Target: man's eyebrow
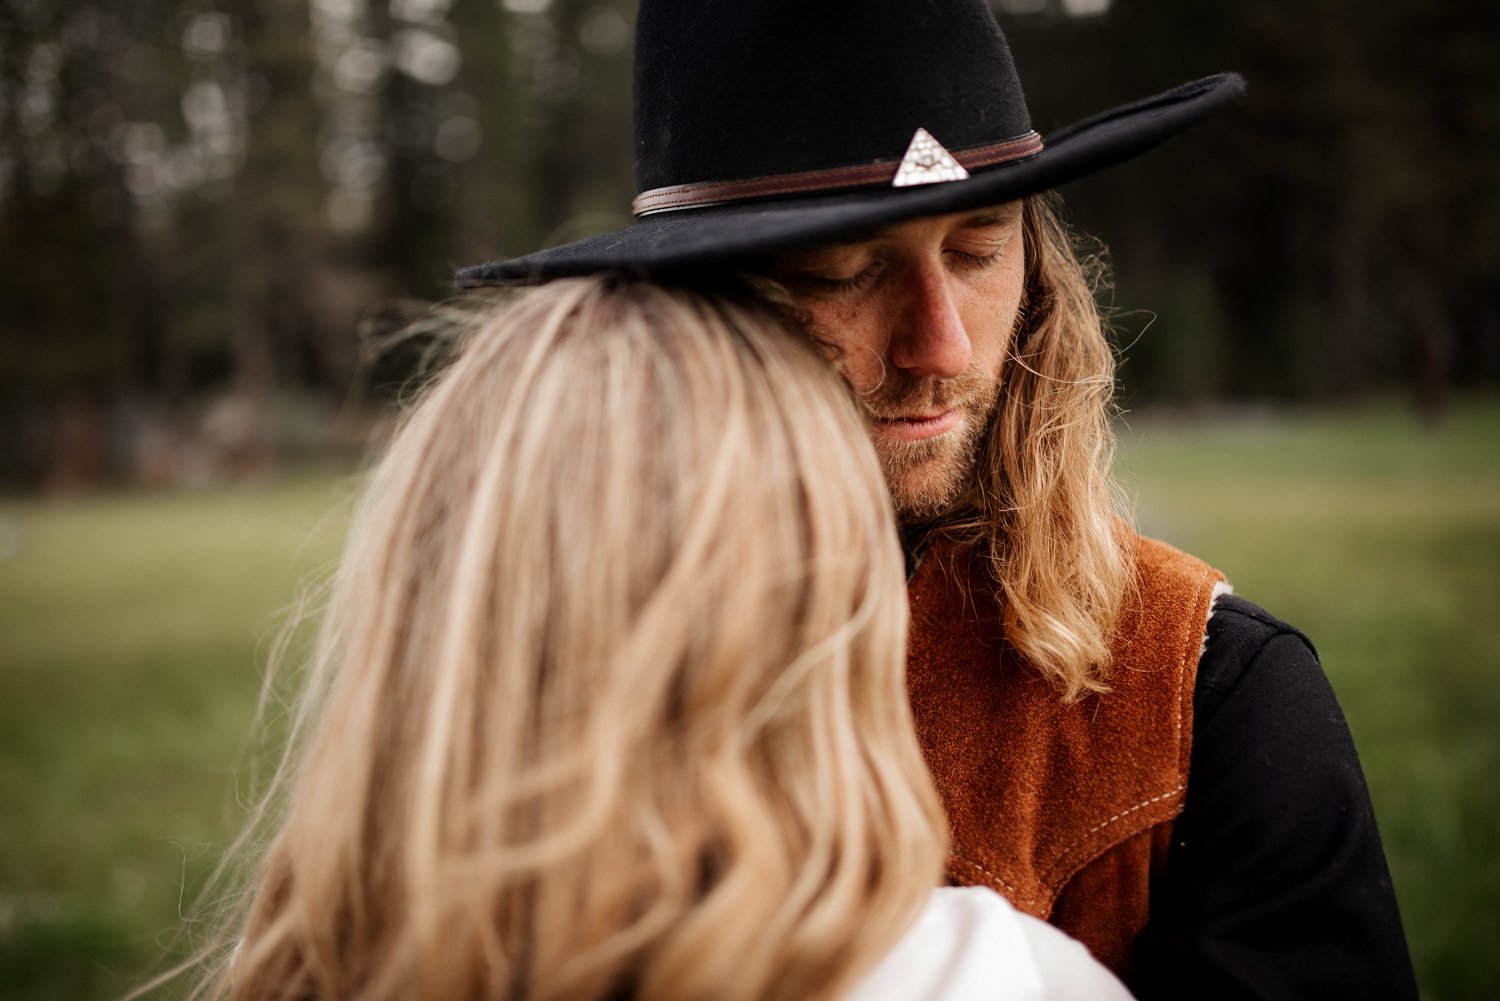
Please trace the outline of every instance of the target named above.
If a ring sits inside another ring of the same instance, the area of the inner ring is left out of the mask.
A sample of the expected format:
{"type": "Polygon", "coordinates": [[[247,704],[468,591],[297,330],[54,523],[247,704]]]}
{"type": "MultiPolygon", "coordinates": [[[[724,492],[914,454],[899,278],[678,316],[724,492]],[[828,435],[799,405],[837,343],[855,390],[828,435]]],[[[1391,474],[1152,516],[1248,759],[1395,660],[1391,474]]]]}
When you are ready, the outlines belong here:
{"type": "MultiPolygon", "coordinates": [[[[1005,205],[989,207],[962,219],[953,229],[977,229],[1011,224],[1019,219],[1022,210],[1019,202],[1005,205]]],[[[900,224],[896,224],[871,231],[863,235],[852,238],[805,248],[798,253],[809,256],[851,249],[881,239],[900,224]]]]}
{"type": "Polygon", "coordinates": [[[988,208],[966,218],[955,228],[981,228],[1009,224],[1018,219],[1021,213],[1020,203],[1014,203],[1010,205],[988,208]]]}
{"type": "MultiPolygon", "coordinates": [[[[987,207],[961,219],[952,229],[962,229],[983,228],[1010,224],[1018,220],[1022,212],[1020,203],[1016,202],[1003,205],[987,207]]],[[[855,245],[881,238],[900,224],[877,229],[864,238],[825,245],[830,248],[855,245]]]]}

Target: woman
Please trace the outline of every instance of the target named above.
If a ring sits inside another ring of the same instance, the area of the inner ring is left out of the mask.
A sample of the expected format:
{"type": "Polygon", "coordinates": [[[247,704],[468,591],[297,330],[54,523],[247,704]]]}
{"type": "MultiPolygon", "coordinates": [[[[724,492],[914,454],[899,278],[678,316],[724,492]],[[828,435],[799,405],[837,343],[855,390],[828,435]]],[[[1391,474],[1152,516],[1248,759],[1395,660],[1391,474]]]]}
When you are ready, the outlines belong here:
{"type": "Polygon", "coordinates": [[[1090,984],[1122,991],[1078,946],[980,890],[931,892],[941,877],[945,826],[912,732],[902,683],[906,616],[902,559],[884,486],[852,396],[815,349],[763,305],[615,279],[559,281],[484,314],[396,438],[362,502],[337,579],[273,813],[274,831],[253,878],[233,953],[202,985],[207,996],[241,999],[860,999],[1042,996],[1053,949],[1090,984]]]}

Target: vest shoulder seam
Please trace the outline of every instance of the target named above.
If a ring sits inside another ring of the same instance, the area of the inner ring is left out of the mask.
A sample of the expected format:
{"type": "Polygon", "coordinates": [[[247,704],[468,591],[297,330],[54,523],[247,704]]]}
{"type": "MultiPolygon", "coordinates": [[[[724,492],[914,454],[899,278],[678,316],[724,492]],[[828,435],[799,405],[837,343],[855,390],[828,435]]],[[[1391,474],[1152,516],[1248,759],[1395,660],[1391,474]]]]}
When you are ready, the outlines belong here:
{"type": "Polygon", "coordinates": [[[950,860],[967,866],[985,875],[996,889],[1003,889],[1008,899],[1018,907],[1029,907],[1037,904],[1037,896],[1022,897],[1019,891],[1007,881],[983,865],[969,858],[956,848],[952,848],[949,853],[950,860]]]}
{"type": "Polygon", "coordinates": [[[1180,782],[1174,788],[1142,800],[1090,828],[1071,845],[1058,855],[1043,877],[1042,882],[1050,887],[1055,885],[1058,892],[1072,875],[1122,841],[1158,824],[1174,818],[1181,810],[1175,810],[1161,817],[1152,817],[1151,822],[1138,827],[1126,826],[1121,834],[1113,840],[1107,840],[1095,846],[1098,850],[1083,856],[1083,861],[1068,869],[1063,862],[1072,854],[1090,843],[1093,835],[1150,807],[1162,802],[1181,798],[1186,789],[1186,782],[1180,782]]]}
{"type": "Polygon", "coordinates": [[[1189,629],[1176,664],[1176,705],[1173,712],[1173,739],[1179,750],[1174,787],[1145,797],[1091,826],[1060,852],[1037,874],[1053,901],[1076,873],[1123,841],[1158,824],[1172,820],[1180,813],[1188,778],[1189,741],[1192,704],[1191,688],[1196,680],[1196,659],[1201,653],[1203,638],[1212,610],[1212,589],[1222,576],[1212,567],[1200,561],[1192,587],[1199,626],[1197,630],[1189,629]],[[1104,837],[1096,836],[1115,825],[1122,825],[1104,837]],[[1171,806],[1164,812],[1153,808],[1165,803],[1171,806]],[[1138,824],[1131,820],[1147,821],[1138,824]]]}

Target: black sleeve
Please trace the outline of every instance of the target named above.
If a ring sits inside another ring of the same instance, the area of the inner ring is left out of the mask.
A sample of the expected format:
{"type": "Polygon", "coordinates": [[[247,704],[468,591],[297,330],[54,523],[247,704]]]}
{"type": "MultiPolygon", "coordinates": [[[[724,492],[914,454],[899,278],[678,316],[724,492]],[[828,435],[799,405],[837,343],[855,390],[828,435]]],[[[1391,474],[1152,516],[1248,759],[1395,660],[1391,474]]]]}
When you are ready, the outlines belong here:
{"type": "Polygon", "coordinates": [[[1417,991],[1389,874],[1357,753],[1338,703],[1306,638],[1245,600],[1230,596],[1220,600],[1211,618],[1198,676],[1187,798],[1164,865],[1152,882],[1150,922],[1138,940],[1129,982],[1139,999],[1416,999],[1417,991]]]}

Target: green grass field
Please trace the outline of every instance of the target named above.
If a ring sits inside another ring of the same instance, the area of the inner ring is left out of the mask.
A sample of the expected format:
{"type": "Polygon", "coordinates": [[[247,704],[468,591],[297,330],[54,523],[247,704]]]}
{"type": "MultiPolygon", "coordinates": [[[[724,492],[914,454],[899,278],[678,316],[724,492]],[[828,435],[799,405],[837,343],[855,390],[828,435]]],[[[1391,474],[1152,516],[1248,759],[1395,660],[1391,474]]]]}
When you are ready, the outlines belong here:
{"type": "Polygon", "coordinates": [[[0,636],[0,800],[9,806],[0,812],[0,995],[7,999],[73,1001],[112,998],[135,983],[180,928],[179,904],[210,869],[243,814],[236,797],[255,769],[250,733],[267,649],[304,576],[335,557],[352,483],[319,481],[242,491],[161,496],[107,496],[53,503],[0,504],[0,636]]]}
{"type": "MultiPolygon", "coordinates": [[[[179,901],[201,881],[243,814],[238,801],[256,767],[250,727],[269,639],[302,580],[335,557],[353,481],[323,479],[257,489],[164,496],[107,496],[64,502],[0,501],[0,812],[0,999],[106,1000],[138,982],[180,928],[179,901]]],[[[1344,415],[1240,416],[1232,421],[1135,418],[1123,429],[1120,471],[1135,493],[1142,527],[1210,560],[1228,573],[1238,591],[1309,631],[1343,700],[1370,778],[1425,996],[1430,1001],[1500,998],[1500,781],[1500,494],[1500,403],[1458,408],[1442,425],[1428,429],[1394,407],[1344,415]]]]}

